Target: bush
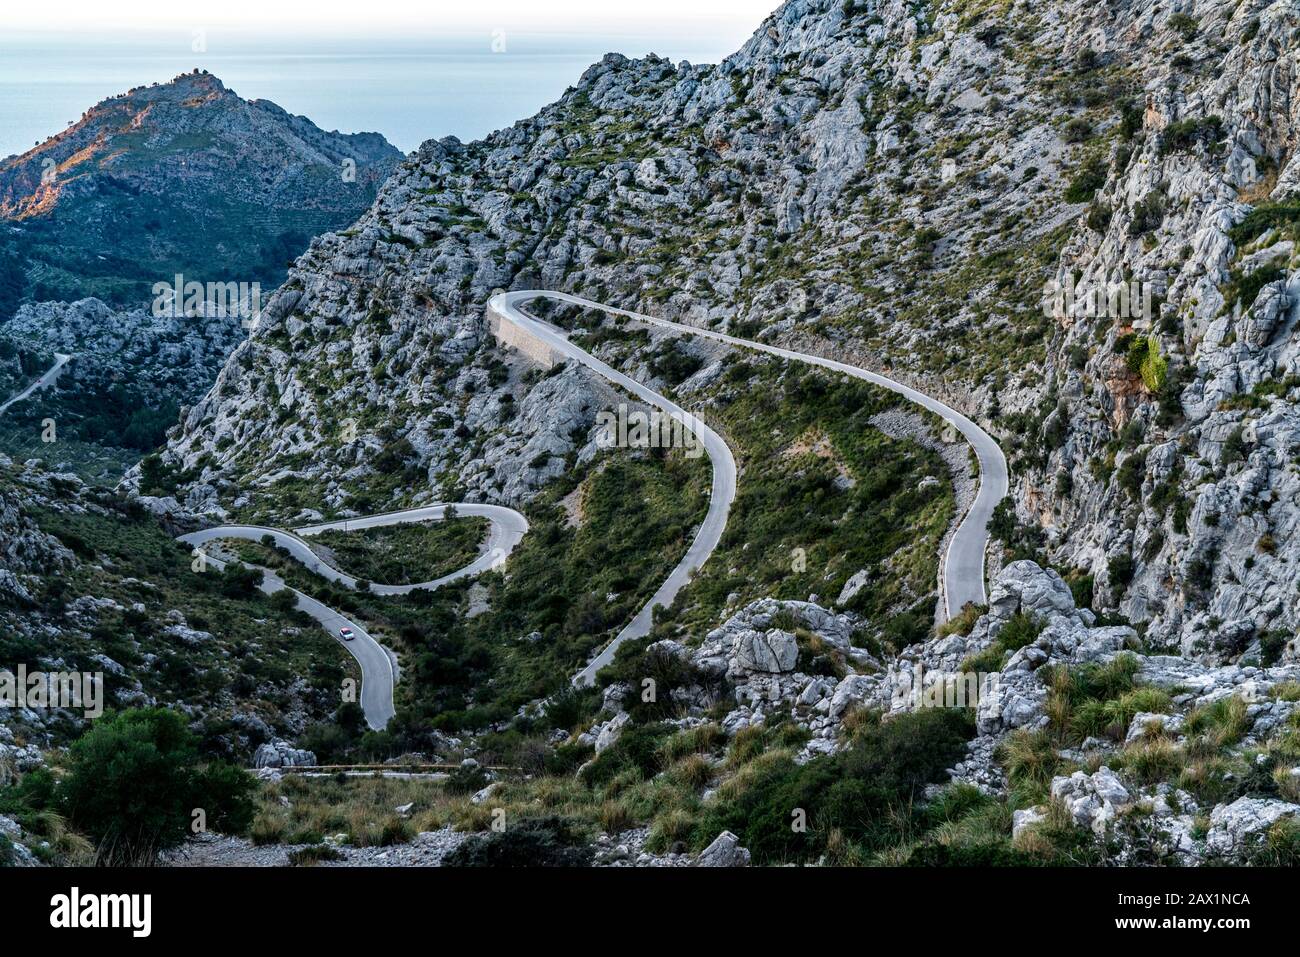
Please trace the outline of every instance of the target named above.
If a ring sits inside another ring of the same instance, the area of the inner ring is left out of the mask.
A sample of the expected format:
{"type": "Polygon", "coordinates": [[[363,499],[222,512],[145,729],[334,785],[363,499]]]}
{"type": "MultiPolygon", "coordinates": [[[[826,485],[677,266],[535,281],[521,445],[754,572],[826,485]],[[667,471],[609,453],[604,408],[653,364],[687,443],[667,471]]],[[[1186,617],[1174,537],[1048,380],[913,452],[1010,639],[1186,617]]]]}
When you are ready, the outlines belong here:
{"type": "Polygon", "coordinates": [[[290,588],[284,588],[273,593],[270,597],[270,602],[273,608],[283,613],[293,612],[296,608],[298,596],[290,588]]]}
{"type": "Polygon", "coordinates": [[[1162,156],[1172,153],[1190,151],[1200,144],[1214,145],[1223,136],[1222,119],[1217,116],[1202,118],[1192,118],[1169,124],[1162,134],[1160,151],[1162,156]]]}
{"type": "Polygon", "coordinates": [[[1156,230],[1163,223],[1165,207],[1165,197],[1157,192],[1153,192],[1133,207],[1133,215],[1130,227],[1130,236],[1143,236],[1156,230]]]}
{"type": "Polygon", "coordinates": [[[253,797],[257,787],[255,779],[242,768],[224,763],[211,763],[195,772],[194,788],[205,811],[207,827],[220,833],[231,835],[245,834],[251,825],[255,811],[253,797]]]}
{"type": "Polygon", "coordinates": [[[1274,630],[1266,633],[1260,637],[1261,655],[1261,663],[1266,667],[1276,664],[1281,658],[1290,635],[1285,631],[1274,630]]]}
{"type": "Polygon", "coordinates": [[[696,824],[694,840],[701,847],[724,829],[736,833],[758,863],[812,860],[825,851],[832,832],[870,852],[895,845],[913,823],[914,808],[926,784],[936,781],[962,755],[973,732],[973,721],[966,709],[926,709],[862,728],[849,750],[833,756],[817,757],[800,767],[787,755],[761,765],[744,792],[707,809],[696,824]],[[796,808],[806,815],[807,831],[792,828],[796,808]]]}
{"type": "Polygon", "coordinates": [[[486,772],[480,766],[476,765],[463,765],[451,771],[444,783],[444,788],[447,793],[457,795],[472,794],[485,788],[490,783],[486,772]]]}
{"type": "Polygon", "coordinates": [[[1300,220],[1300,199],[1277,203],[1263,203],[1251,210],[1241,222],[1228,232],[1235,246],[1239,249],[1247,245],[1271,229],[1292,226],[1300,220]]]}
{"type": "Polygon", "coordinates": [[[263,571],[245,566],[237,562],[231,562],[221,571],[220,589],[223,596],[234,599],[248,598],[255,594],[263,579],[263,571]]]}
{"type": "Polygon", "coordinates": [[[1045,623],[1036,617],[1021,611],[1012,616],[997,634],[996,639],[1005,651],[1015,651],[1035,641],[1044,629],[1045,623]]]}
{"type": "Polygon", "coordinates": [[[312,866],[319,863],[339,861],[343,859],[342,853],[330,845],[318,844],[295,850],[289,853],[288,859],[291,866],[312,866]]]}
{"type": "Polygon", "coordinates": [[[906,866],[911,867],[1018,867],[1043,866],[1051,863],[1051,861],[1016,849],[1002,842],[954,845],[936,843],[919,846],[907,857],[906,866]]]}
{"type": "Polygon", "coordinates": [[[939,627],[937,633],[940,637],[958,634],[964,636],[969,635],[979,617],[988,611],[987,605],[978,605],[972,602],[968,602],[957,615],[953,617],[939,627]]]}
{"type": "Polygon", "coordinates": [[[584,768],[581,778],[590,785],[597,786],[605,784],[622,773],[635,769],[645,778],[652,777],[663,769],[663,744],[676,730],[670,725],[657,723],[648,725],[627,725],[614,743],[599,753],[593,761],[584,768]]]}
{"type": "Polygon", "coordinates": [[[162,708],[127,711],[96,725],[70,748],[68,773],[58,784],[56,795],[72,824],[95,840],[97,862],[110,865],[150,864],[159,852],[180,845],[188,836],[194,808],[203,808],[210,824],[242,830],[251,822],[253,781],[242,769],[216,764],[200,770],[195,740],[179,714],[162,708]]]}
{"type": "Polygon", "coordinates": [[[471,837],[444,859],[445,865],[455,867],[585,867],[591,864],[592,850],[582,844],[582,840],[567,820],[553,817],[525,819],[512,825],[508,823],[504,831],[471,837]]]}
{"type": "Polygon", "coordinates": [[[1107,204],[1097,202],[1090,207],[1087,219],[1088,228],[1099,233],[1105,233],[1113,216],[1113,208],[1107,204]]]}
{"type": "Polygon", "coordinates": [[[1191,40],[1198,32],[1199,24],[1197,19],[1185,13],[1180,12],[1170,16],[1167,22],[1169,27],[1180,35],[1185,42],[1191,40]]]}
{"type": "Polygon", "coordinates": [[[695,686],[718,686],[717,678],[703,672],[686,659],[661,648],[650,650],[630,648],[617,654],[614,664],[602,671],[601,678],[626,682],[631,689],[624,704],[634,723],[651,723],[676,716],[677,706],[674,702],[672,693],[674,689],[695,686]],[[645,679],[653,680],[653,701],[642,700],[645,679]]]}
{"type": "Polygon", "coordinates": [[[1067,143],[1081,143],[1087,141],[1092,135],[1091,125],[1086,119],[1076,118],[1069,121],[1064,128],[1064,138],[1067,143]]]}
{"type": "Polygon", "coordinates": [[[1135,565],[1133,557],[1127,554],[1119,554],[1111,558],[1108,562],[1108,577],[1113,590],[1121,591],[1129,585],[1134,577],[1135,565]]]}

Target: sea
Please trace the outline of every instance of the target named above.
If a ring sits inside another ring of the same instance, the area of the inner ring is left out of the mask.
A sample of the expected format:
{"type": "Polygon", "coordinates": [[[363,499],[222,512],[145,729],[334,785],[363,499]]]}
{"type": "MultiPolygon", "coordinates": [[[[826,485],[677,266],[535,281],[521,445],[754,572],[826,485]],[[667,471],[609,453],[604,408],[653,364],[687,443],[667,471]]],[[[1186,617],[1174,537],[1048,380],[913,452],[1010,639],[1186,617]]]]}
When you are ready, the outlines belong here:
{"type": "Polygon", "coordinates": [[[128,88],[167,80],[198,67],[217,75],[227,87],[247,99],[269,99],[291,113],[304,115],[324,130],[378,132],[406,153],[428,139],[454,135],[467,142],[526,117],[557,98],[608,51],[637,57],[651,53],[696,63],[717,62],[738,48],[748,34],[731,27],[689,35],[513,33],[495,31],[479,36],[370,39],[206,36],[200,31],[143,38],[53,39],[47,36],[0,35],[0,158],[21,153],[78,120],[87,108],[128,88]]]}

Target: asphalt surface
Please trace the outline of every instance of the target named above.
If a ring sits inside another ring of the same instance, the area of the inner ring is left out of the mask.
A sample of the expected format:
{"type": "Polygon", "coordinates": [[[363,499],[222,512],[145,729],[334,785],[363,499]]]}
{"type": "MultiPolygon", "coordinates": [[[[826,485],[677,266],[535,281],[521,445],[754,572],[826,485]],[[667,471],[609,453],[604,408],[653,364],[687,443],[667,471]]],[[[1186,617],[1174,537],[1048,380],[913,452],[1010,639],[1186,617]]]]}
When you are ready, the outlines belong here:
{"type": "Polygon", "coordinates": [[[572,681],[578,685],[591,685],[597,672],[611,662],[617,649],[624,641],[647,636],[653,623],[653,612],[656,605],[670,606],[675,597],[714,551],[725,528],[730,507],[735,498],[737,470],[731,451],[722,438],[704,423],[673,402],[606,364],[570,342],[561,330],[521,310],[519,304],[541,296],[604,309],[600,305],[558,293],[526,291],[497,294],[488,305],[502,318],[544,342],[557,353],[575,360],[687,425],[702,443],[712,463],[713,476],[708,510],[687,552],[643,608],[619,633],[572,681]]]}
{"type": "Polygon", "coordinates": [[[37,391],[46,388],[56,381],[63,368],[73,356],[55,353],[56,363],[38,379],[23,390],[0,405],[0,415],[11,406],[28,398],[37,391]]]}
{"type": "MultiPolygon", "coordinates": [[[[268,595],[287,588],[297,596],[296,607],[311,616],[355,658],[362,671],[361,706],[369,726],[382,730],[395,713],[393,693],[397,677],[391,654],[360,624],[288,585],[270,569],[262,569],[265,575],[260,589],[268,595]],[[347,642],[338,634],[343,627],[350,628],[356,637],[347,642]]],[[[306,538],[331,530],[348,531],[406,523],[442,520],[449,506],[442,504],[359,518],[339,520],[288,530],[252,525],[217,526],[180,536],[178,540],[197,548],[215,540],[236,538],[259,542],[268,535],[306,567],[325,578],[355,589],[357,580],[326,563],[312,551],[306,538]]],[[[502,564],[528,531],[527,521],[519,512],[499,506],[464,503],[453,505],[457,516],[480,516],[490,520],[489,537],[477,559],[463,568],[431,581],[405,585],[371,584],[371,592],[381,595],[405,594],[418,589],[431,590],[461,578],[473,576],[502,564]]],[[[225,562],[209,555],[206,560],[218,568],[225,568],[225,562]]]]}
{"type": "MultiPolygon", "coordinates": [[[[845,363],[608,306],[565,293],[536,290],[523,290],[497,294],[489,302],[490,311],[546,343],[559,355],[573,358],[664,410],[679,410],[674,404],[594,358],[567,340],[564,331],[525,312],[520,306],[533,299],[546,298],[598,310],[687,335],[698,336],[835,371],[894,391],[951,423],[975,451],[979,466],[979,487],[975,500],[951,538],[943,560],[942,586],[946,618],[957,614],[967,603],[986,604],[985,559],[991,513],[1008,491],[1008,470],[1005,455],[992,437],[965,415],[937,399],[883,375],[845,363]]],[[[612,660],[614,651],[623,641],[648,634],[654,604],[669,604],[694,571],[710,556],[720,538],[735,491],[735,463],[724,441],[700,422],[699,433],[714,465],[713,493],[708,514],[687,556],[632,623],[575,678],[575,683],[590,683],[596,671],[612,660]]]]}
{"type": "MultiPolygon", "coordinates": [[[[996,505],[1008,492],[1007,460],[997,443],[972,420],[943,402],[885,376],[849,364],[612,307],[563,293],[538,290],[523,290],[493,295],[487,309],[548,347],[556,356],[572,359],[685,424],[701,442],[711,461],[713,471],[709,507],[687,552],[643,608],[596,657],[572,679],[575,685],[591,684],[597,672],[610,663],[622,642],[649,634],[656,605],[668,606],[718,546],[736,491],[737,468],[730,449],[716,432],[672,401],[637,382],[573,344],[562,330],[524,311],[521,306],[532,299],[547,298],[605,312],[688,335],[698,336],[839,372],[894,391],[952,424],[975,450],[980,469],[978,495],[949,542],[943,561],[942,579],[946,616],[956,615],[967,602],[986,603],[985,566],[989,521],[996,505]]],[[[449,505],[441,504],[380,515],[334,521],[287,530],[249,525],[219,526],[179,537],[196,548],[218,538],[240,538],[257,541],[268,535],[304,565],[329,580],[354,588],[357,580],[323,562],[305,539],[328,530],[351,530],[444,518],[449,505]]],[[[293,588],[298,605],[344,645],[361,666],[363,680],[361,703],[370,727],[383,728],[393,715],[394,665],[389,653],[362,626],[293,588]],[[356,639],[344,643],[337,633],[341,627],[352,628],[356,639]]],[[[404,585],[371,584],[374,594],[391,595],[432,588],[500,566],[529,529],[526,519],[515,510],[493,505],[458,503],[453,506],[459,515],[488,517],[491,535],[478,559],[465,567],[433,581],[404,585]]],[[[60,362],[29,388],[0,407],[0,411],[52,382],[69,357],[59,356],[60,362]]],[[[262,589],[269,594],[290,586],[266,569],[262,589]]],[[[220,560],[208,557],[215,566],[225,567],[220,560]]]]}

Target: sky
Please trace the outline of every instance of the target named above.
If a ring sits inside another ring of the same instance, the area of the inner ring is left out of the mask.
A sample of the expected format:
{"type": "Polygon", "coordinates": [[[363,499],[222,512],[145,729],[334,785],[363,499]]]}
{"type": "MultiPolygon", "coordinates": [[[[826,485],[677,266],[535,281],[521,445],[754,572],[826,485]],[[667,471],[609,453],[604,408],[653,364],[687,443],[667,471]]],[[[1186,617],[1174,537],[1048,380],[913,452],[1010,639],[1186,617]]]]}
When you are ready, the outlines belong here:
{"type": "Polygon", "coordinates": [[[258,33],[406,37],[416,34],[471,35],[500,30],[612,33],[622,31],[671,35],[733,29],[739,43],[779,4],[779,0],[548,0],[424,0],[226,0],[191,4],[165,0],[123,0],[109,5],[100,0],[58,0],[52,3],[9,4],[4,16],[6,34],[97,35],[101,38],[140,31],[227,29],[258,33]]]}
{"type": "Polygon", "coordinates": [[[558,96],[607,51],[638,57],[651,53],[695,63],[716,62],[740,48],[781,0],[316,0],[202,0],[188,3],[175,0],[51,0],[9,4],[0,20],[0,158],[26,150],[65,127],[90,106],[133,87],[167,80],[196,68],[210,70],[244,98],[265,98],[330,130],[380,132],[405,152],[429,138],[450,135],[472,140],[532,114],[558,96]]]}

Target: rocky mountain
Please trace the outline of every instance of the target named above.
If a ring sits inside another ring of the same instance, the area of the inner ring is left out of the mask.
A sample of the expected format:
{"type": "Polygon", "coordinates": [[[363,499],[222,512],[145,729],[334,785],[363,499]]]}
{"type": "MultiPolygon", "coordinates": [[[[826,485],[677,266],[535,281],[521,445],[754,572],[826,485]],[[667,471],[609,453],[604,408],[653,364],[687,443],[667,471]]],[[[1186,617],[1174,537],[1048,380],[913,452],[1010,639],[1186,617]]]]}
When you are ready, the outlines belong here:
{"type": "Polygon", "coordinates": [[[1293,360],[1288,263],[1293,261],[1295,9],[1287,3],[1195,4],[1179,12],[1155,2],[1123,3],[1099,21],[1080,2],[910,5],[793,1],[780,8],[739,52],[714,67],[607,56],[555,105],[478,143],[429,142],[403,166],[354,228],[316,240],[270,307],[270,319],[186,419],[168,454],[187,469],[203,464],[190,505],[227,507],[236,495],[231,477],[282,475],[307,457],[336,507],[348,498],[334,477],[359,464],[358,451],[405,438],[432,481],[459,486],[474,474],[472,435],[490,398],[480,309],[493,287],[541,286],[842,356],[916,380],[978,417],[1001,437],[1016,466],[1014,552],[1056,562],[1102,606],[1148,624],[1150,638],[1192,652],[1241,653],[1274,630],[1295,626],[1296,564],[1286,550],[1292,518],[1289,392],[1293,360]],[[1160,313],[1149,320],[1104,315],[1118,285],[1160,313]],[[335,397],[357,412],[363,428],[339,432],[335,397]],[[1100,288],[1104,305],[1088,314],[1089,291],[1100,288]]]}
{"type": "Polygon", "coordinates": [[[1147,288],[1154,305],[1149,315],[1057,302],[1045,377],[1039,450],[1020,482],[1017,506],[1021,521],[1043,532],[1043,546],[1057,563],[1092,578],[1100,607],[1116,609],[1143,626],[1148,643],[1184,654],[1228,662],[1247,655],[1269,664],[1277,660],[1298,625],[1295,595],[1300,579],[1291,542],[1296,521],[1297,368],[1296,226],[1300,165],[1295,153],[1300,70],[1295,37],[1300,16],[1292,3],[1255,3],[1232,8],[1202,3],[1164,17],[1142,5],[1091,29],[1089,49],[1143,49],[1144,91],[1122,123],[1131,135],[1102,154],[1094,203],[1067,243],[1056,271],[1059,283],[1096,288],[1128,282],[1147,288]]]}
{"type": "Polygon", "coordinates": [[[49,302],[23,305],[1,331],[0,342],[33,365],[37,356],[61,353],[72,357],[61,372],[55,386],[9,408],[0,422],[0,446],[13,458],[39,457],[103,485],[115,485],[123,472],[159,446],[183,404],[192,403],[207,391],[223,363],[246,334],[242,318],[205,306],[191,315],[156,314],[146,307],[115,309],[94,298],[71,303],[49,302]],[[56,432],[51,436],[47,427],[52,421],[56,432]]]}
{"type": "MultiPolygon", "coordinates": [[[[562,792],[565,815],[600,836],[601,860],[675,863],[722,843],[758,863],[1271,863],[1300,861],[1300,669],[1295,546],[1300,355],[1295,344],[1300,165],[1295,155],[1300,14],[1292,2],[1024,1],[788,0],[735,55],[714,66],[607,55],[555,104],[479,142],[429,141],[394,172],[353,226],[315,237],[206,392],[124,485],[155,512],[281,524],[472,496],[527,509],[531,532],[502,574],[403,603],[297,581],[383,630],[399,655],[398,718],[363,753],[460,761],[445,807],[379,809],[394,833],[419,840],[451,824],[486,831],[494,804],[524,818],[562,792]],[[626,644],[596,691],[572,691],[564,678],[632,608],[647,556],[667,565],[698,518],[682,493],[701,478],[670,456],[599,457],[593,421],[618,395],[572,364],[543,370],[496,346],[483,315],[492,291],[546,288],[882,369],[962,408],[998,438],[1010,458],[1012,493],[995,517],[990,600],[936,626],[931,614],[937,545],[970,484],[924,421],[883,443],[903,414],[840,382],[551,305],[541,311],[612,366],[701,410],[733,443],[741,468],[731,526],[716,555],[643,640],[626,644]],[[980,679],[973,705],[930,706],[917,684],[929,672],[941,694],[969,675],[980,679]],[[478,760],[528,769],[522,780],[490,778],[478,760]],[[807,832],[790,827],[791,804],[808,813],[807,832]],[[790,565],[806,543],[815,570],[790,565]],[[636,694],[651,674],[659,697],[636,694]]],[[[533,840],[564,861],[579,842],[571,820],[539,822],[533,840]]],[[[265,812],[263,838],[299,832],[291,801],[265,812]]],[[[499,842],[488,833],[456,848],[453,859],[491,859],[499,842]]],[[[48,533],[75,556],[81,531],[47,514],[48,533]]],[[[321,734],[322,758],[358,755],[357,742],[321,734]]],[[[291,735],[305,705],[266,723],[291,735]]],[[[242,706],[210,692],[211,714],[242,706]]]]}
{"type": "Polygon", "coordinates": [[[138,87],[88,109],[77,122],[22,155],[0,160],[0,320],[11,316],[21,302],[97,297],[116,305],[137,305],[151,299],[155,282],[172,282],[177,272],[199,282],[261,282],[268,292],[282,281],[286,266],[315,234],[346,225],[371,203],[377,189],[402,155],[376,133],[346,134],[322,131],[304,117],[292,115],[267,100],[244,100],[209,73],[196,71],[163,84],[138,87]]]}
{"type": "MultiPolygon", "coordinates": [[[[1039,381],[1024,371],[1043,357],[1049,324],[1037,311],[1038,288],[1055,270],[1057,252],[1084,206],[1059,202],[1088,145],[1072,142],[1064,127],[1079,109],[1060,89],[1070,57],[1027,56],[1026,49],[1054,51],[1066,37],[1066,25],[1047,18],[1026,22],[1015,40],[1000,16],[937,9],[918,19],[907,6],[794,1],[781,8],[738,53],[716,66],[607,56],[555,105],[478,143],[428,142],[387,184],[373,208],[348,231],[318,238],[268,309],[269,319],[185,422],[169,454],[186,468],[205,462],[191,505],[234,500],[230,476],[270,476],[310,453],[312,477],[326,483],[328,501],[343,502],[336,476],[357,464],[357,449],[392,442],[372,424],[401,422],[415,459],[436,480],[456,484],[472,466],[465,418],[490,401],[480,389],[466,402],[467,388],[487,384],[481,311],[492,288],[538,284],[693,322],[826,349],[927,381],[977,410],[999,401],[1026,405],[1039,381]],[[340,404],[364,424],[346,448],[337,439],[340,404]]],[[[1099,127],[1114,98],[1101,95],[1093,105],[1099,127]]]]}

